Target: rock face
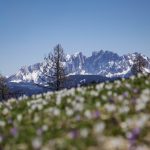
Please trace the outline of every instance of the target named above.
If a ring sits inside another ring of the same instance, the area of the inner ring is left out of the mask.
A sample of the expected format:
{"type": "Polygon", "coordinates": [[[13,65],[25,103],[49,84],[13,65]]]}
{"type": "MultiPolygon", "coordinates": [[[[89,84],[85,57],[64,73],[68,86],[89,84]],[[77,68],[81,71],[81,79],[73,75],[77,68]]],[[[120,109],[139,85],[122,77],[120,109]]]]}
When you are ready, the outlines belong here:
{"type": "MultiPolygon", "coordinates": [[[[105,51],[101,50],[99,51],[94,51],[90,57],[87,57],[80,52],[73,55],[66,55],[66,58],[63,63],[64,66],[68,75],[98,75],[111,78],[118,77],[125,77],[130,75],[131,73],[130,71],[135,57],[138,53],[129,54],[121,56],[117,54],[110,51],[105,51]]],[[[42,68],[44,64],[44,62],[40,63],[39,63],[29,66],[22,67],[17,73],[9,77],[8,80],[11,82],[18,82],[16,83],[23,82],[41,83],[39,76],[41,73],[42,68]]],[[[150,60],[147,56],[142,55],[146,60],[149,64],[147,68],[145,68],[145,71],[150,72],[150,60]]]]}

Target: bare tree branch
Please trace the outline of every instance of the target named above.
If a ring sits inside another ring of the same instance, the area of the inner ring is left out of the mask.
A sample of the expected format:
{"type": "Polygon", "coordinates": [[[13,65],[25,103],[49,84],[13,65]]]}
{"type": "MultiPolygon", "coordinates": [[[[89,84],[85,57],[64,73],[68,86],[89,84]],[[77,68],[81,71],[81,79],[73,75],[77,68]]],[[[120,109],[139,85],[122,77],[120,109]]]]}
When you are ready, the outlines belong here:
{"type": "Polygon", "coordinates": [[[137,75],[139,73],[144,73],[144,68],[147,67],[148,63],[146,60],[147,59],[145,59],[140,55],[142,54],[137,54],[133,62],[132,69],[131,67],[131,72],[135,75],[137,75]]]}
{"type": "Polygon", "coordinates": [[[60,89],[64,88],[64,81],[66,80],[66,76],[64,67],[62,62],[65,60],[65,56],[63,50],[63,49],[60,44],[59,44],[54,47],[53,53],[49,53],[47,57],[44,58],[45,62],[44,61],[44,65],[41,71],[41,75],[40,77],[41,81],[42,81],[47,84],[48,88],[56,90],[60,90],[60,89]]]}

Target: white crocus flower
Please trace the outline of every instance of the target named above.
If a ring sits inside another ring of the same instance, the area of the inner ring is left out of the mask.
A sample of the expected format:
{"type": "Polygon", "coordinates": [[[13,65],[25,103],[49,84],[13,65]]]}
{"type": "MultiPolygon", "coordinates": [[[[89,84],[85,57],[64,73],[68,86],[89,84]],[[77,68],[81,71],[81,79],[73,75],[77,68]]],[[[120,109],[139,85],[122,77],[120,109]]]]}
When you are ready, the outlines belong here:
{"type": "Polygon", "coordinates": [[[106,103],[105,108],[108,112],[112,112],[116,111],[116,106],[113,104],[107,104],[106,103]]]}
{"type": "Polygon", "coordinates": [[[86,118],[91,119],[92,117],[92,113],[88,110],[87,109],[84,113],[84,115],[86,118]]]}
{"type": "Polygon", "coordinates": [[[81,137],[86,138],[88,136],[89,132],[87,128],[83,128],[85,129],[81,129],[80,132],[81,137]]]}
{"type": "Polygon", "coordinates": [[[102,122],[100,122],[94,125],[94,132],[97,133],[102,133],[105,128],[105,124],[102,122]]]}
{"type": "Polygon", "coordinates": [[[101,104],[100,102],[96,102],[95,106],[98,108],[102,105],[101,104]]]}
{"type": "Polygon", "coordinates": [[[120,114],[124,113],[128,113],[130,109],[129,108],[128,106],[121,106],[123,107],[119,108],[119,113],[122,113],[120,114]]]}
{"type": "Polygon", "coordinates": [[[72,116],[74,113],[73,109],[71,109],[67,107],[65,108],[67,116],[72,116]]]}
{"type": "Polygon", "coordinates": [[[19,122],[22,121],[22,116],[23,115],[19,114],[17,115],[17,119],[19,122]]]}
{"type": "Polygon", "coordinates": [[[47,125],[43,125],[42,128],[43,131],[47,131],[48,130],[48,126],[47,125]]]}
{"type": "Polygon", "coordinates": [[[56,116],[59,116],[60,114],[60,110],[58,108],[54,108],[53,110],[53,114],[56,116]]]}
{"type": "Polygon", "coordinates": [[[8,108],[4,108],[2,112],[3,115],[7,115],[9,112],[8,108]]]}
{"type": "Polygon", "coordinates": [[[32,140],[32,147],[35,149],[40,149],[42,145],[42,140],[40,138],[36,138],[32,140]]]}
{"type": "Polygon", "coordinates": [[[0,127],[4,127],[6,125],[5,121],[0,120],[0,127]]]}

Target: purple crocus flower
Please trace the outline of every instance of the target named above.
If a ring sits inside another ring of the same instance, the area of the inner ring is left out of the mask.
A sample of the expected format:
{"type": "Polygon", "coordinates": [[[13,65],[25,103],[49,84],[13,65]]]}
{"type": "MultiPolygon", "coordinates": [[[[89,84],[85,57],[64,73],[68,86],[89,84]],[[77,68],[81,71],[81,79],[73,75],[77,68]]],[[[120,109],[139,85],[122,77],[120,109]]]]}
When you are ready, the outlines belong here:
{"type": "Polygon", "coordinates": [[[0,144],[3,140],[4,138],[1,134],[0,137],[0,144]]]}
{"type": "Polygon", "coordinates": [[[13,124],[13,119],[12,118],[8,118],[7,120],[8,124],[13,124]]]}
{"type": "Polygon", "coordinates": [[[81,119],[80,115],[77,115],[75,119],[78,121],[82,120],[81,119]]]}
{"type": "Polygon", "coordinates": [[[42,128],[38,128],[40,129],[37,129],[36,133],[38,134],[36,135],[42,135],[43,131],[42,128]]]}
{"type": "Polygon", "coordinates": [[[123,95],[124,98],[128,97],[128,93],[126,92],[124,92],[123,95]]]}
{"type": "Polygon", "coordinates": [[[135,143],[135,142],[139,136],[140,132],[140,128],[136,128],[134,129],[133,129],[130,135],[129,137],[128,135],[129,142],[130,140],[131,145],[135,143]]]}
{"type": "Polygon", "coordinates": [[[131,102],[134,106],[136,103],[136,99],[134,97],[132,100],[131,98],[131,102]]]}
{"type": "Polygon", "coordinates": [[[140,132],[140,129],[138,128],[134,128],[136,129],[132,129],[134,130],[132,131],[130,136],[128,138],[130,143],[129,148],[129,150],[135,150],[136,146],[136,141],[139,136],[140,132]]]}
{"type": "Polygon", "coordinates": [[[108,99],[109,103],[114,104],[115,103],[113,99],[111,98],[108,99]]]}
{"type": "Polygon", "coordinates": [[[100,117],[100,113],[99,110],[97,110],[93,112],[92,113],[93,118],[97,119],[98,118],[100,117]]]}
{"type": "Polygon", "coordinates": [[[16,127],[14,127],[10,129],[10,134],[11,132],[12,136],[17,137],[18,135],[18,131],[16,127]]]}
{"type": "Polygon", "coordinates": [[[134,89],[133,90],[134,93],[138,93],[140,91],[136,88],[134,89]]]}
{"type": "Polygon", "coordinates": [[[72,130],[69,134],[72,139],[74,139],[78,137],[78,131],[76,130],[72,130]]]}

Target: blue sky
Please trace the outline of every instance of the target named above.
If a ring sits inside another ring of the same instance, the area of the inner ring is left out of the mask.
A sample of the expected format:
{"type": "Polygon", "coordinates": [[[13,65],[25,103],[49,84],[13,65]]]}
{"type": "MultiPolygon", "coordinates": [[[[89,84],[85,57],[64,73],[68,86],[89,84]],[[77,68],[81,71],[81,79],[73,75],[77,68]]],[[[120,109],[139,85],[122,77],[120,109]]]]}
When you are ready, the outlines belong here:
{"type": "Polygon", "coordinates": [[[14,74],[21,66],[33,64],[42,61],[44,56],[50,52],[57,43],[61,43],[66,53],[71,54],[80,50],[88,56],[94,51],[102,49],[116,52],[120,55],[137,51],[142,53],[150,57],[150,0],[0,0],[0,72],[6,75],[14,74]]]}

